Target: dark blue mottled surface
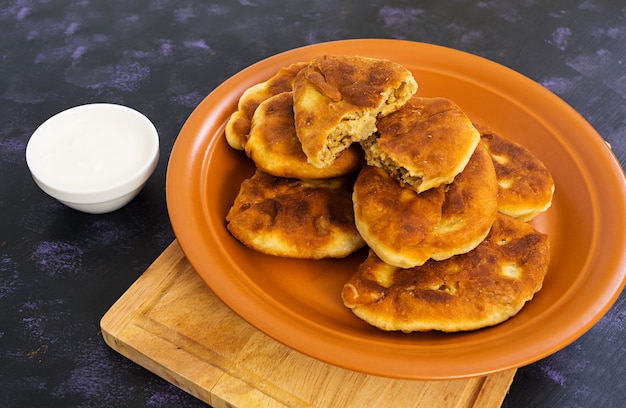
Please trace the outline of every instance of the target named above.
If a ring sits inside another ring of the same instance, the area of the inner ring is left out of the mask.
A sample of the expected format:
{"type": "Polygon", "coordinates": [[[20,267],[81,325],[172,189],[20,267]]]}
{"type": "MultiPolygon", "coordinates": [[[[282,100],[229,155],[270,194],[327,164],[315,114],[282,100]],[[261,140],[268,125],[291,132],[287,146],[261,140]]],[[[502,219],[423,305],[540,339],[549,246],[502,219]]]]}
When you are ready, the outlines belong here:
{"type": "MultiPolygon", "coordinates": [[[[214,1],[168,0],[1,1],[0,10],[0,398],[4,407],[57,406],[94,407],[98,406],[195,407],[203,404],[106,347],[98,330],[101,316],[174,238],[168,219],[164,189],[167,160],[178,131],[195,106],[216,86],[239,70],[267,56],[302,45],[338,39],[373,37],[406,39],[443,45],[477,54],[517,70],[552,90],[580,112],[612,145],[623,167],[626,162],[626,3],[612,0],[432,1],[383,1],[311,0],[306,2],[267,0],[214,1]],[[46,196],[33,183],[24,161],[25,144],[33,130],[51,115],[74,105],[102,101],[124,104],[141,111],[154,121],[160,134],[162,155],[158,168],[141,195],[122,210],[106,215],[86,215],[69,209],[46,196]]],[[[503,407],[623,407],[626,394],[626,298],[623,294],[602,320],[580,339],[552,356],[519,370],[503,407]]]]}

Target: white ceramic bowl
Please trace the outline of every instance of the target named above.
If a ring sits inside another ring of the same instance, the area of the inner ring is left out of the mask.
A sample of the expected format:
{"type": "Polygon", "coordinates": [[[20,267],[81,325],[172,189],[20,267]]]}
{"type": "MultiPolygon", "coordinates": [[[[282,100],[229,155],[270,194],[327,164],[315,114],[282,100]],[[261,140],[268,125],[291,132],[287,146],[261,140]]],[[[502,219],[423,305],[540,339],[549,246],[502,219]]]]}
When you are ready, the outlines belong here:
{"type": "Polygon", "coordinates": [[[105,213],[119,209],[132,200],[141,190],[155,169],[159,159],[159,140],[156,128],[144,115],[128,107],[104,103],[97,103],[78,106],[58,113],[39,126],[29,140],[26,150],[26,161],[35,182],[45,192],[71,208],[88,213],[105,213]]]}

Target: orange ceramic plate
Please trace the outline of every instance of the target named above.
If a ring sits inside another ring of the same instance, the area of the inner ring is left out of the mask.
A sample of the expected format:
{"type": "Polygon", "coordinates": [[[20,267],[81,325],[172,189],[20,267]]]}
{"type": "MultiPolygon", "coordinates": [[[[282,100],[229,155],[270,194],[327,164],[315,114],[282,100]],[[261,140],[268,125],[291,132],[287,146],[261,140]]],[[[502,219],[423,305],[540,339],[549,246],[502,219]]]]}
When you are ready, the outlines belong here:
{"type": "Polygon", "coordinates": [[[292,348],[331,364],[370,374],[409,379],[447,379],[483,375],[529,364],[566,346],[588,330],[610,307],[624,287],[626,272],[626,185],[623,171],[600,135],[566,103],[533,81],[496,63],[459,51],[426,44],[392,40],[349,40],[308,46],[276,55],[245,69],[219,86],[197,107],[183,127],[173,149],[167,175],[167,200],[174,232],[189,261],[212,290],[239,315],[265,333],[292,348]],[[470,117],[519,142],[536,154],[552,172],[557,186],[552,208],[532,222],[537,228],[549,234],[553,259],[542,290],[517,316],[498,326],[467,333],[390,333],[377,330],[358,319],[341,303],[340,288],[365,255],[364,251],[344,260],[303,261],[262,255],[243,246],[230,235],[225,226],[225,216],[243,179],[251,175],[255,168],[242,152],[231,149],[224,140],[223,127],[245,89],[272,76],[280,67],[323,53],[348,54],[388,58],[404,65],[414,73],[422,96],[444,96],[457,102],[470,117]]]}

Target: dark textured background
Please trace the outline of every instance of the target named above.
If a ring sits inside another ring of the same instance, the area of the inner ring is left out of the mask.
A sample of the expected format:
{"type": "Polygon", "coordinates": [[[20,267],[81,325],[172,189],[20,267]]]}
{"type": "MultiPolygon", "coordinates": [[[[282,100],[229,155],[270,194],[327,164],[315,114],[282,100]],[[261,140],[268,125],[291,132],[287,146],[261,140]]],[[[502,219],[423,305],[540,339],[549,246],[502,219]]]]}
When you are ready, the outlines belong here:
{"type": "MultiPolygon", "coordinates": [[[[370,37],[406,39],[448,46],[485,57],[524,74],[556,93],[583,115],[612,146],[623,167],[626,162],[626,4],[615,0],[500,1],[381,1],[315,0],[305,1],[251,0],[229,1],[118,0],[106,1],[0,1],[0,398],[4,407],[53,406],[95,407],[99,406],[196,407],[204,404],[106,347],[99,331],[99,319],[174,238],[165,203],[165,175],[169,153],[180,128],[195,106],[222,81],[256,61],[294,47],[331,40],[370,37]],[[24,158],[26,142],[36,127],[52,115],[71,106],[92,102],[120,103],[141,111],[155,123],[161,138],[161,158],[158,168],[141,194],[122,210],[106,215],[86,215],[67,208],[42,193],[31,179],[24,158]]],[[[562,351],[519,370],[503,407],[622,407],[626,393],[626,299],[623,294],[603,319],[587,333],[562,351]]]]}

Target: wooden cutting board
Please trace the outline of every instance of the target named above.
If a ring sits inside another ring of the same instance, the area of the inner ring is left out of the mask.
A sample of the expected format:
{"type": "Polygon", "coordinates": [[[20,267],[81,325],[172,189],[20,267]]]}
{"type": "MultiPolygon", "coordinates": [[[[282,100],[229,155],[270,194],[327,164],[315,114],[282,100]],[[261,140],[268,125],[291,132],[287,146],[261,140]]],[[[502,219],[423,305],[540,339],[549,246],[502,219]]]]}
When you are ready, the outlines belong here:
{"type": "Polygon", "coordinates": [[[445,381],[398,380],[368,375],[339,368],[309,357],[281,344],[254,328],[225,306],[193,270],[175,240],[112,307],[102,318],[101,327],[105,342],[116,351],[182,389],[216,408],[237,407],[370,407],[374,406],[395,407],[489,408],[500,407],[515,374],[515,369],[485,377],[445,381]]]}

